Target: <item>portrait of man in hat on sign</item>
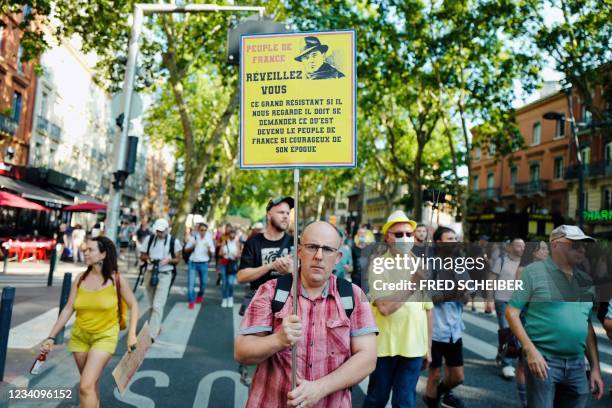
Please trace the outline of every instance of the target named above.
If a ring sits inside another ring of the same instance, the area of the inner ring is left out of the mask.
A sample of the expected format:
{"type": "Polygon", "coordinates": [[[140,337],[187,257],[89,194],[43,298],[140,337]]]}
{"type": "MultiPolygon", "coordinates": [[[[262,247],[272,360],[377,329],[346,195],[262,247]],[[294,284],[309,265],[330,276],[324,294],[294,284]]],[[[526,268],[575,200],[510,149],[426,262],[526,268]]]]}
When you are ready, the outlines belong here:
{"type": "Polygon", "coordinates": [[[300,54],[295,59],[297,62],[302,62],[305,68],[306,78],[316,80],[322,79],[341,78],[346,76],[326,61],[326,53],[329,47],[326,45],[322,44],[318,38],[313,36],[307,36],[304,38],[305,42],[304,47],[300,50],[300,54]]]}

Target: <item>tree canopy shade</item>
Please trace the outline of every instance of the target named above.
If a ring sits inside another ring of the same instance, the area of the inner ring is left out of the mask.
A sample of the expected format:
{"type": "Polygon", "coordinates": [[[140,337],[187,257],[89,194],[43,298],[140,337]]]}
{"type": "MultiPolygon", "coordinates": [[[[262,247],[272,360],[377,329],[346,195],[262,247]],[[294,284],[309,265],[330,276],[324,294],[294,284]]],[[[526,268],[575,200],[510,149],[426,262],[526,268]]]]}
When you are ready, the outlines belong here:
{"type": "MultiPolygon", "coordinates": [[[[265,5],[268,14],[278,21],[286,21],[299,31],[357,28],[358,126],[358,169],[303,171],[301,185],[305,211],[320,217],[324,203],[357,186],[373,187],[385,200],[386,208],[403,205],[420,219],[422,189],[429,186],[448,191],[459,214],[466,215],[469,193],[459,168],[470,167],[470,151],[475,147],[495,146],[495,157],[502,157],[523,145],[512,106],[518,84],[529,93],[537,88],[542,65],[549,57],[597,120],[605,114],[593,106],[591,93],[596,85],[609,85],[609,71],[599,69],[610,65],[610,1],[592,0],[318,0],[278,0],[253,3],[265,5]],[[408,196],[397,197],[400,186],[410,185],[408,196]],[[469,128],[478,128],[477,137],[472,136],[469,128]],[[558,19],[545,18],[552,11],[558,19]]],[[[210,13],[146,17],[137,87],[153,93],[155,101],[146,118],[145,132],[158,142],[174,145],[180,162],[184,188],[169,192],[177,212],[173,220],[173,231],[179,234],[188,213],[194,210],[216,219],[229,212],[254,213],[271,196],[291,192],[291,173],[286,171],[237,171],[238,108],[237,68],[226,64],[226,29],[248,13],[210,13]]],[[[3,13],[22,11],[26,3],[30,6],[20,26],[23,30],[23,59],[35,58],[48,47],[42,29],[46,24],[59,39],[80,35],[84,51],[95,51],[100,57],[98,81],[115,90],[122,81],[134,0],[17,0],[0,6],[3,13]]]]}

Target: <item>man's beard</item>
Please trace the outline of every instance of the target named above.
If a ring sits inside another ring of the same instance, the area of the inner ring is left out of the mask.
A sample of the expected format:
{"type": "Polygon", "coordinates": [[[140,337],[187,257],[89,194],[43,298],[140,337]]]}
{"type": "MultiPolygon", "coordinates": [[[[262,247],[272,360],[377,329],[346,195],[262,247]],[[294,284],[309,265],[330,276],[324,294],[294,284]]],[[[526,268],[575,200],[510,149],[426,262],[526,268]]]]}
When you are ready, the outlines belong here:
{"type": "Polygon", "coordinates": [[[286,231],[288,227],[288,222],[286,227],[284,227],[278,222],[271,218],[270,221],[272,227],[278,232],[284,232],[286,231]]]}

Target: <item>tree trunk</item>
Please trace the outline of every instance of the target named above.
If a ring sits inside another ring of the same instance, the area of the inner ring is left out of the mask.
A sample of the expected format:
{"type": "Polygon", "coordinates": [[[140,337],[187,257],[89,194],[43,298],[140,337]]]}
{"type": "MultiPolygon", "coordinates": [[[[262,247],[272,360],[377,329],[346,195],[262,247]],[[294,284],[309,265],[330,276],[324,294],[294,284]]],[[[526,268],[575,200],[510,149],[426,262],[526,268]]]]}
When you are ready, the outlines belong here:
{"type": "Polygon", "coordinates": [[[185,226],[185,222],[195,202],[205,176],[209,161],[224,132],[228,125],[231,117],[237,109],[240,99],[240,93],[237,87],[233,92],[225,111],[217,123],[213,131],[210,139],[205,142],[204,153],[198,163],[186,168],[186,172],[185,176],[186,180],[185,187],[179,203],[178,210],[172,222],[172,234],[178,237],[182,236],[185,226]]]}
{"type": "Polygon", "coordinates": [[[462,128],[462,133],[466,150],[466,154],[465,163],[467,167],[468,174],[467,175],[467,187],[461,196],[460,205],[462,209],[462,225],[464,240],[469,239],[470,225],[467,221],[468,209],[468,198],[470,193],[471,173],[471,145],[469,141],[469,136],[467,130],[467,126],[465,116],[465,111],[461,101],[458,105],[462,128]]]}
{"type": "Polygon", "coordinates": [[[325,197],[322,193],[319,197],[318,202],[316,216],[315,220],[321,220],[323,208],[325,201],[325,197]]]}
{"type": "Polygon", "coordinates": [[[414,172],[415,176],[411,180],[411,185],[413,189],[413,206],[414,210],[413,214],[413,219],[418,223],[422,222],[422,208],[423,204],[422,195],[421,168],[423,152],[424,148],[424,144],[420,144],[418,147],[414,165],[414,172]]]}

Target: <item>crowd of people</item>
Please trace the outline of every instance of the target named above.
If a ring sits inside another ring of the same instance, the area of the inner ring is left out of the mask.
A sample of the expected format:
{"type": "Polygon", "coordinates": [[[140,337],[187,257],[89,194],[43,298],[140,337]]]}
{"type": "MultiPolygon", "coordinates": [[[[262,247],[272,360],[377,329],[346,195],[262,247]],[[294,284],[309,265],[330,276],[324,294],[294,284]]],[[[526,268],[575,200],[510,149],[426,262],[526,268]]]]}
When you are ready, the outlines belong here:
{"type": "MultiPolygon", "coordinates": [[[[247,406],[336,407],[351,406],[350,387],[370,376],[363,407],[385,407],[392,394],[392,407],[413,407],[417,402],[417,380],[425,369],[428,378],[422,398],[427,407],[465,407],[455,391],[465,380],[462,337],[464,305],[484,303],[484,313],[496,313],[499,330],[497,364],[504,379],[516,382],[517,402],[524,407],[585,406],[591,394],[599,400],[605,392],[591,317],[596,298],[582,267],[585,262],[585,243],[594,241],[575,226],[562,225],[551,232],[549,242],[527,242],[517,238],[494,245],[484,234],[475,245],[461,245],[453,228],[441,226],[434,231],[408,218],[403,211],[393,211],[377,235],[363,226],[353,235],[321,220],[302,227],[296,254],[299,260],[298,313],[294,315],[292,283],[296,274],[293,255],[294,238],[290,231],[293,197],[278,197],[267,202],[265,223],[254,223],[249,230],[228,223],[212,229],[202,218],[196,218],[181,240],[171,234],[169,220],[160,217],[150,226],[146,218],[137,226],[122,222],[119,232],[118,246],[127,251],[132,244],[142,265],[141,276],[151,307],[149,329],[153,342],[159,337],[165,305],[179,265],[186,263],[188,309],[193,310],[205,299],[210,265],[215,262],[222,308],[234,308],[234,286],[239,283],[247,287],[239,312],[243,317],[234,344],[235,359],[240,365],[241,381],[250,388],[247,406]],[[462,273],[442,262],[431,268],[422,266],[408,273],[394,266],[375,276],[387,282],[408,281],[415,285],[403,290],[374,289],[373,259],[392,260],[398,257],[451,259],[462,255],[484,259],[485,267],[462,273]],[[458,290],[425,290],[418,284],[425,280],[461,282],[470,281],[522,281],[522,290],[458,290]],[[291,389],[292,349],[297,353],[297,387],[291,389]]],[[[67,304],[40,350],[49,352],[57,334],[75,311],[76,320],[69,346],[81,374],[81,399],[84,407],[99,404],[98,380],[116,347],[119,328],[125,325],[125,310],[138,317],[138,305],[125,278],[118,271],[117,256],[120,252],[108,238],[82,234],[76,225],[70,233],[73,246],[80,243],[75,261],[83,261],[88,269],[76,278],[67,304]]],[[[130,318],[127,340],[129,350],[134,350],[137,318],[130,318]]],[[[603,323],[612,337],[612,305],[603,323]]]]}

